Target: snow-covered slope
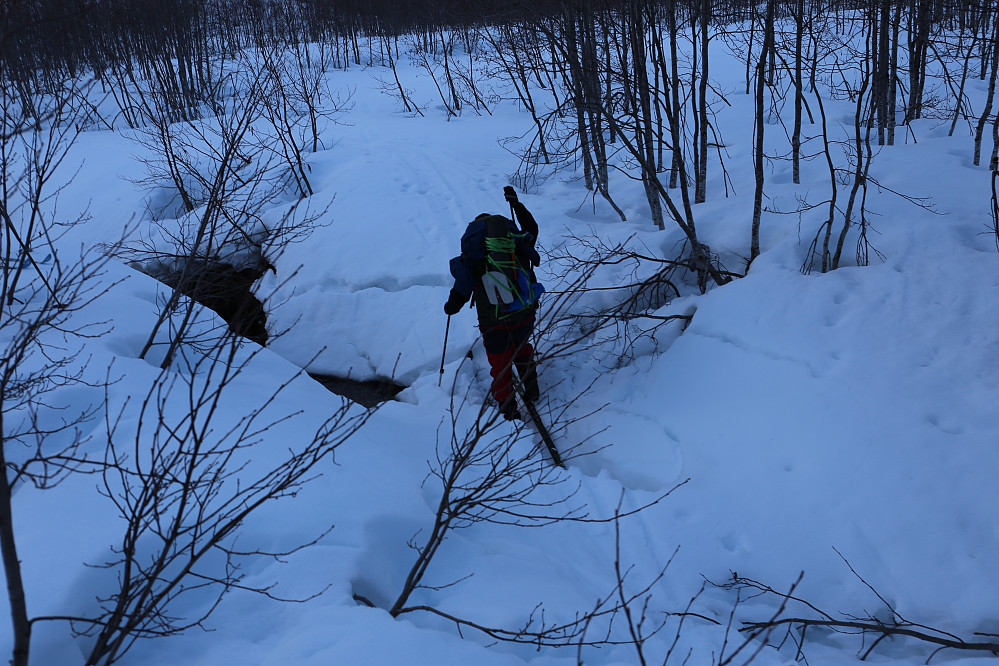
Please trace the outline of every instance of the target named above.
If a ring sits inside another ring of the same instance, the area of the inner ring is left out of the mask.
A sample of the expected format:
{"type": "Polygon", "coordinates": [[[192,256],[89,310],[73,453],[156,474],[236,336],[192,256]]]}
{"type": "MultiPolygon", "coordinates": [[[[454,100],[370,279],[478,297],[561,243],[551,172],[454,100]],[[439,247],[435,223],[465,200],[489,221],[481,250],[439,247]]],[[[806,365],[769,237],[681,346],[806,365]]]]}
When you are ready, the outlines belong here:
{"type": "MultiPolygon", "coordinates": [[[[765,214],[762,253],[747,276],[698,296],[692,291],[657,314],[696,313],[682,334],[671,328],[654,356],[638,349],[624,366],[610,370],[600,347],[560,358],[541,367],[541,384],[553,409],[592,386],[563,419],[601,410],[562,433],[562,447],[584,440],[592,454],[569,463],[566,486],[594,517],[611,517],[624,489],[623,508],[636,508],[689,479],[667,499],[621,522],[621,558],[632,593],[649,583],[672,556],[667,574],[650,590],[650,624],[684,610],[705,579],[722,584],[737,574],[785,591],[804,573],[795,594],[834,616],[884,614],[886,600],[905,619],[967,636],[996,630],[999,483],[994,482],[999,463],[999,253],[987,232],[989,184],[987,170],[969,165],[971,141],[923,120],[912,127],[918,141],[882,149],[872,171],[886,186],[934,201],[935,213],[873,187],[868,202],[883,261],[805,276],[799,270],[818,218],[765,214]]],[[[235,589],[205,624],[213,630],[136,644],[125,664],[576,664],[576,651],[509,646],[418,612],[398,619],[353,601],[357,593],[383,606],[392,603],[415,556],[406,542],[431,526],[439,490],[426,473],[439,441],[447,441],[452,388],[480,400],[489,377],[470,310],[451,318],[443,387],[437,381],[446,321],[441,308],[451,283],[447,267],[465,224],[480,212],[506,212],[502,193],[519,163],[497,140],[523,133],[531,121],[512,101],[449,121],[432,103],[433,88],[414,68],[401,71],[426,104],[425,118],[402,113],[365,68],[329,74],[336,89],[353,90],[353,106],[325,136],[327,148],[309,157],[317,210],[330,204],[324,222],[307,241],[287,247],[257,291],[270,300],[272,330],[290,330],[252,360],[233,391],[233,406],[257,403],[317,353],[311,371],[368,378],[393,376],[410,387],[379,411],[298,496],[275,503],[247,521],[241,543],[280,552],[336,526],[315,546],[280,561],[262,558],[247,572],[246,585],[276,584],[275,596],[303,598],[328,587],[325,594],[303,603],[285,604],[235,589]]],[[[418,592],[415,600],[484,624],[515,628],[542,602],[551,621],[567,621],[614,588],[614,526],[608,523],[562,523],[534,530],[478,524],[447,539],[429,570],[430,584],[454,586],[418,592]]],[[[86,614],[102,591],[103,572],[82,566],[102,562],[116,538],[117,512],[84,475],[46,492],[23,488],[14,501],[30,609],[36,615],[86,614]]],[[[641,185],[617,175],[612,186],[630,221],[622,222],[577,181],[553,179],[521,196],[541,224],[541,246],[554,249],[571,233],[637,241],[667,257],[681,237],[676,230],[655,231],[644,212],[641,185]]],[[[60,212],[91,208],[88,239],[111,240],[143,211],[143,193],[124,177],[136,147],[117,134],[93,132],[82,135],[71,156],[86,165],[61,197],[60,212]]],[[[156,368],[135,358],[155,316],[156,282],[115,264],[105,279],[123,278],[87,316],[114,321],[114,331],[86,345],[96,368],[111,362],[122,379],[110,389],[112,404],[144,394],[156,368]]],[[[752,183],[750,99],[736,93],[718,118],[726,133],[728,165],[737,196],[725,198],[716,168],[706,204],[694,208],[704,238],[735,272],[748,249],[752,183]]],[[[737,593],[709,586],[690,607],[675,653],[707,665],[721,652],[737,593]]],[[[270,433],[258,449],[265,462],[334,411],[340,400],[306,377],[288,386],[277,409],[305,410],[299,423],[270,433]]],[[[53,621],[35,627],[35,664],[75,664],[87,644],[53,621]]],[[[793,207],[795,191],[821,200],[828,186],[819,163],[806,168],[805,185],[795,188],[778,162],[768,174],[772,209],[793,207]]],[[[809,633],[809,664],[852,664],[862,647],[858,637],[809,633]]],[[[901,664],[922,664],[931,650],[910,640],[880,645],[872,659],[901,664]]],[[[585,663],[637,664],[633,647],[583,650],[585,663]]],[[[734,621],[768,619],[780,601],[761,597],[739,605],[734,621]]],[[[654,663],[669,649],[679,620],[675,616],[647,648],[654,663]]],[[[792,664],[795,648],[762,651],[757,664],[792,664]]],[[[190,596],[178,613],[192,615],[203,608],[190,596]]]]}

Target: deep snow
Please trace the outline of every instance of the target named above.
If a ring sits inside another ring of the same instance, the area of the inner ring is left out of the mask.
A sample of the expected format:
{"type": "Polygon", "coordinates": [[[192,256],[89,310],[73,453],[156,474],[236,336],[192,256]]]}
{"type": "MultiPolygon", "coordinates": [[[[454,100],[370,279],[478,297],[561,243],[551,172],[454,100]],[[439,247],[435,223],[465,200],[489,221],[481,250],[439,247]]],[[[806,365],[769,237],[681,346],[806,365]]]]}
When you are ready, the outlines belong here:
{"type": "MultiPolygon", "coordinates": [[[[656,355],[638,348],[630,362],[611,370],[607,345],[553,361],[540,369],[552,410],[592,383],[569,416],[602,410],[560,434],[562,446],[583,440],[594,453],[571,462],[566,475],[594,516],[611,516],[623,488],[625,507],[639,506],[687,479],[669,498],[622,523],[622,559],[633,567],[627,583],[638,590],[677,552],[666,575],[652,590],[651,615],[682,611],[705,579],[724,583],[735,572],[785,591],[804,572],[796,594],[828,613],[864,616],[886,610],[867,582],[906,619],[966,636],[996,630],[999,483],[999,409],[999,255],[988,233],[988,170],[970,166],[971,139],[964,132],[951,137],[933,120],[913,124],[916,139],[880,151],[873,172],[886,185],[933,201],[937,215],[872,187],[875,244],[886,260],[805,276],[798,270],[821,215],[764,215],[763,253],[746,277],[702,295],[685,295],[657,314],[696,313],[686,330],[666,326],[656,355]]],[[[309,157],[318,209],[329,203],[327,226],[286,249],[257,291],[275,305],[269,325],[290,331],[255,357],[233,391],[233,405],[254,404],[318,353],[309,370],[367,378],[392,376],[411,387],[381,409],[301,494],[270,506],[247,522],[241,541],[280,550],[335,527],[319,544],[282,562],[263,559],[247,570],[247,584],[277,583],[277,594],[294,597],[330,588],[308,603],[283,604],[241,591],[231,592],[201,632],[136,644],[124,664],[576,664],[576,651],[508,646],[418,613],[394,620],[385,611],[356,604],[353,593],[390,605],[414,556],[406,542],[430,522],[437,488],[425,479],[454,391],[484,397],[489,377],[470,310],[452,318],[443,386],[437,383],[446,319],[441,310],[451,283],[446,269],[465,224],[479,212],[506,212],[502,191],[519,163],[497,140],[524,132],[531,120],[511,101],[448,121],[432,101],[433,86],[413,68],[402,72],[425,107],[426,117],[411,116],[378,90],[370,68],[330,73],[335,88],[354,91],[351,109],[326,130],[327,148],[309,157]]],[[[446,541],[429,572],[434,584],[475,576],[413,599],[480,622],[515,627],[541,602],[552,616],[565,620],[613,588],[613,526],[575,523],[530,530],[478,524],[446,541]]],[[[105,559],[119,522],[90,477],[75,477],[51,491],[21,490],[14,501],[30,611],[37,615],[86,613],[102,590],[103,573],[82,566],[105,559]]],[[[81,134],[62,173],[84,167],[59,198],[60,215],[88,208],[92,217],[79,241],[112,240],[143,211],[145,193],[123,177],[135,169],[136,146],[121,135],[94,131],[81,134]]],[[[541,225],[540,245],[551,250],[570,232],[640,242],[668,257],[680,233],[655,231],[644,212],[641,185],[618,176],[611,186],[630,219],[622,224],[606,204],[592,201],[580,182],[555,178],[521,195],[541,225]]],[[[120,264],[110,265],[106,281],[125,277],[87,315],[115,322],[113,331],[85,345],[96,369],[111,363],[122,379],[110,389],[112,403],[144,393],[157,369],[135,357],[155,318],[157,282],[120,264]]],[[[720,114],[736,196],[725,198],[715,162],[707,203],[695,207],[703,237],[734,271],[748,249],[752,183],[750,98],[735,93],[720,114]]],[[[687,618],[674,659],[709,664],[721,651],[736,593],[708,586],[691,609],[721,624],[687,618]]],[[[340,400],[304,376],[283,392],[276,409],[305,409],[299,424],[276,430],[259,446],[264,462],[335,409],[340,400]]],[[[87,647],[57,622],[35,627],[34,664],[76,664],[87,647]]],[[[793,208],[795,190],[821,199],[828,186],[820,164],[809,164],[802,187],[792,187],[785,164],[775,163],[767,173],[772,207],[793,208]]],[[[812,665],[854,663],[862,647],[859,637],[810,632],[806,652],[812,665]]],[[[923,664],[931,650],[913,640],[879,645],[872,662],[923,664]]],[[[585,663],[636,664],[627,646],[584,651],[585,663]]],[[[777,609],[773,598],[741,604],[735,620],[766,619],[777,609]]],[[[756,664],[793,664],[795,649],[764,649],[756,664]]],[[[648,649],[660,660],[672,640],[676,617],[648,649]]],[[[970,664],[974,658],[944,653],[936,661],[970,664]]],[[[178,612],[196,613],[200,602],[192,596],[178,612]]],[[[846,121],[852,108],[828,103],[846,121]]],[[[739,88],[739,67],[724,85],[739,88]]]]}

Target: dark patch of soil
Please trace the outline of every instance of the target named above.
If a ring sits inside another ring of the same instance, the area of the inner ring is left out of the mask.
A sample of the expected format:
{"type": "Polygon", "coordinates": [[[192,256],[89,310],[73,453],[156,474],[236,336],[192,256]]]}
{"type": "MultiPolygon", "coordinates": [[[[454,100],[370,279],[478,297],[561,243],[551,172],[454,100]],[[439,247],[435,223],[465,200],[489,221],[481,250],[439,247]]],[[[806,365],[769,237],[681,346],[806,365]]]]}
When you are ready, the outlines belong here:
{"type": "Polygon", "coordinates": [[[343,377],[309,373],[311,377],[320,383],[330,391],[349,399],[367,408],[372,408],[381,403],[392,399],[406,387],[389,380],[369,380],[361,381],[343,377]]]}

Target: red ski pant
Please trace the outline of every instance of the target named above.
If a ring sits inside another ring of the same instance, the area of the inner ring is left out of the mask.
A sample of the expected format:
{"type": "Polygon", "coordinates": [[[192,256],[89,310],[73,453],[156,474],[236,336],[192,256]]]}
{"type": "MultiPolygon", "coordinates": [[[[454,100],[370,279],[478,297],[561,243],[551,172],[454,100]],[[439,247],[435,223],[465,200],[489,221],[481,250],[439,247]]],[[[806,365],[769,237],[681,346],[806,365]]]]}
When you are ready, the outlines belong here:
{"type": "Polygon", "coordinates": [[[534,351],[528,339],[533,329],[533,320],[510,329],[502,329],[482,327],[483,341],[490,366],[490,373],[493,379],[491,387],[492,395],[500,406],[513,396],[513,366],[532,363],[534,351]]]}
{"type": "Polygon", "coordinates": [[[490,366],[490,373],[493,378],[491,389],[492,393],[498,404],[503,405],[511,396],[513,392],[513,368],[515,364],[525,364],[533,361],[533,346],[529,343],[525,343],[518,348],[510,348],[498,353],[487,352],[487,356],[490,366]]]}

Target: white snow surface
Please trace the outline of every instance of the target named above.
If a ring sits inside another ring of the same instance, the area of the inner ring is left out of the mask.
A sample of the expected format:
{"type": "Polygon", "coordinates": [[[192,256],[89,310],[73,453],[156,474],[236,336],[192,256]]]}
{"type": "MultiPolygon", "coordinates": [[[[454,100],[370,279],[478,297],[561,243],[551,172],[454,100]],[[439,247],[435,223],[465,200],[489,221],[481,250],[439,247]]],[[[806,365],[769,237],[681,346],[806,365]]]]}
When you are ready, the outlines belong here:
{"type": "MultiPolygon", "coordinates": [[[[721,584],[737,573],[785,592],[804,573],[795,595],[838,618],[886,613],[886,602],[907,620],[972,638],[975,632],[997,633],[999,507],[999,254],[988,232],[989,174],[970,164],[971,138],[930,121],[918,121],[897,146],[881,149],[872,170],[885,186],[932,200],[935,214],[873,187],[868,203],[883,260],[805,276],[798,270],[825,209],[804,215],[763,215],[763,251],[747,276],[701,295],[693,290],[656,314],[695,313],[687,329],[667,325],[655,353],[641,346],[617,365],[599,345],[541,366],[544,414],[593,384],[562,419],[601,409],[560,434],[562,447],[582,440],[593,454],[571,460],[565,473],[593,518],[611,516],[624,490],[624,508],[636,508],[689,479],[666,499],[621,523],[621,559],[637,592],[673,557],[666,575],[650,589],[649,623],[683,611],[706,579],[721,584]]],[[[440,438],[446,442],[452,391],[479,401],[487,393],[488,370],[470,309],[451,318],[442,387],[437,381],[447,319],[441,310],[452,282],[447,268],[465,224],[480,212],[508,212],[502,193],[519,162],[499,141],[529,130],[531,117],[510,99],[451,120],[433,102],[434,87],[414,69],[401,70],[427,115],[407,114],[377,87],[371,68],[330,72],[335,88],[354,91],[351,108],[324,135],[325,148],[309,157],[316,210],[330,206],[311,238],[288,247],[256,289],[271,307],[269,328],[287,332],[254,357],[232,391],[229,416],[260,402],[310,360],[309,371],[367,379],[392,377],[409,388],[381,408],[299,495],[269,505],[245,523],[240,545],[283,551],[336,527],[316,545],[279,561],[262,557],[246,570],[246,585],[273,585],[276,596],[302,598],[327,590],[304,603],[284,603],[239,590],[229,593],[201,630],[135,644],[124,664],[577,664],[577,650],[506,645],[419,612],[396,618],[353,601],[356,592],[384,607],[393,601],[415,556],[406,542],[430,527],[439,491],[426,472],[440,438]]],[[[614,528],[609,523],[566,523],[535,529],[480,525],[453,533],[427,573],[432,584],[454,586],[418,591],[412,600],[485,624],[516,628],[542,603],[550,620],[566,621],[614,589],[614,528]]],[[[83,565],[104,562],[120,536],[121,520],[92,477],[78,475],[52,490],[19,489],[13,508],[32,615],[88,614],[107,587],[106,572],[83,565]]],[[[540,225],[540,246],[551,250],[573,234],[618,240],[631,236],[666,257],[682,238],[678,230],[656,231],[648,218],[640,185],[616,173],[611,188],[630,220],[622,222],[568,173],[521,192],[540,225]]],[[[83,168],[59,198],[61,215],[88,208],[92,216],[78,242],[110,240],[143,217],[145,193],[125,177],[137,169],[135,145],[118,133],[82,133],[63,172],[83,168]]],[[[107,292],[85,316],[113,320],[113,330],[85,344],[93,369],[113,363],[112,405],[144,394],[158,369],[136,356],[155,318],[158,283],[116,262],[106,274],[107,292]]],[[[712,162],[708,202],[694,207],[701,233],[730,270],[741,271],[748,251],[752,198],[750,98],[736,92],[720,112],[735,195],[725,197],[717,162],[712,162]]],[[[731,653],[740,621],[770,618],[780,603],[772,597],[744,600],[731,620],[735,591],[708,586],[692,604],[671,663],[714,664],[727,638],[731,653]]],[[[275,408],[305,413],[265,436],[253,458],[262,464],[310,433],[341,401],[306,376],[284,390],[275,408]]],[[[55,621],[34,628],[33,664],[79,664],[89,644],[55,621]]],[[[767,172],[770,208],[793,208],[794,191],[824,199],[829,178],[818,161],[806,165],[803,186],[792,186],[786,164],[775,162],[767,172]]],[[[805,639],[811,665],[858,664],[865,646],[858,637],[814,630],[805,639]]],[[[875,663],[922,664],[933,648],[902,638],[881,643],[868,658],[875,663]]],[[[586,664],[638,664],[632,646],[582,650],[586,664]]],[[[651,663],[660,663],[678,628],[676,615],[647,646],[651,663]]],[[[764,647],[754,664],[794,664],[796,647],[788,640],[781,649],[764,647]]],[[[176,612],[193,617],[211,599],[190,594],[176,612]]],[[[979,663],[979,657],[945,651],[934,663],[979,663]]],[[[832,117],[848,120],[852,108],[831,103],[832,117]]],[[[10,643],[9,626],[0,622],[0,652],[10,643]]],[[[81,404],[96,398],[80,390],[66,400],[81,404]]],[[[739,89],[737,66],[726,85],[739,89]]],[[[560,284],[541,269],[550,290],[560,284]]]]}

